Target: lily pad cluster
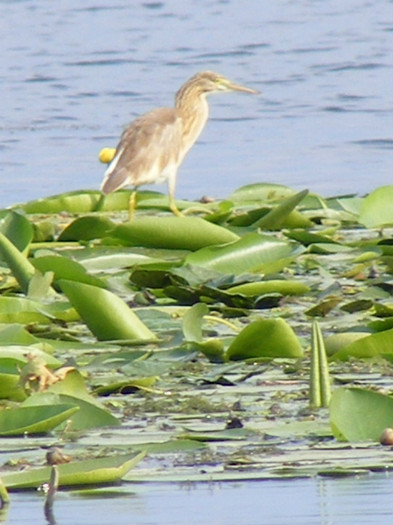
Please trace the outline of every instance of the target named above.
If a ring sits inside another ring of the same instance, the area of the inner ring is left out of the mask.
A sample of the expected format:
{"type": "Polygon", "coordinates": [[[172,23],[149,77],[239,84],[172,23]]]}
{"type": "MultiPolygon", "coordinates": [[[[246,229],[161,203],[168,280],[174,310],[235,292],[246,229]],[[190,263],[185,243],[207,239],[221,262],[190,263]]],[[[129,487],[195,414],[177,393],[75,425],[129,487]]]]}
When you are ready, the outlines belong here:
{"type": "MultiPolygon", "coordinates": [[[[193,467],[213,463],[218,466],[211,479],[245,476],[244,464],[250,477],[306,474],[304,469],[284,467],[278,459],[295,435],[309,448],[329,440],[369,441],[374,443],[386,426],[393,426],[393,410],[390,418],[391,362],[393,358],[393,243],[392,186],[379,188],[364,198],[352,195],[328,198],[274,184],[255,184],[240,188],[223,201],[177,203],[184,215],[183,219],[168,214],[166,197],[154,192],[139,192],[136,219],[128,221],[126,212],[130,193],[124,189],[103,199],[96,191],[73,192],[21,204],[0,212],[0,436],[43,435],[84,440],[103,426],[115,433],[107,440],[99,438],[100,445],[125,453],[178,453],[178,466],[191,454],[193,467]],[[316,344],[324,372],[321,405],[329,405],[331,385],[333,390],[329,411],[315,411],[319,394],[312,385],[310,398],[310,349],[316,344]],[[128,430],[137,422],[146,432],[128,430]],[[221,448],[210,448],[209,442],[223,443],[221,448]]],[[[307,472],[312,475],[326,471],[326,455],[320,453],[307,472]]],[[[174,472],[172,478],[197,479],[197,474],[186,468],[182,473],[174,472]]],[[[13,473],[8,486],[31,486],[13,473]]],[[[144,475],[156,479],[160,473],[155,470],[144,475]]]]}

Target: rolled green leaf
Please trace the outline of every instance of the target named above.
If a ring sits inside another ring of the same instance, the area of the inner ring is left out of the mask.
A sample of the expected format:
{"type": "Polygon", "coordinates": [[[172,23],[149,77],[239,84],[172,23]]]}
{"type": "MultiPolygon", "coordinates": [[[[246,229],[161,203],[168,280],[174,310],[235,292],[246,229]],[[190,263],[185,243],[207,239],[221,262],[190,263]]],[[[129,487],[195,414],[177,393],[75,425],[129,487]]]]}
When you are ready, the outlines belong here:
{"type": "Polygon", "coordinates": [[[156,336],[151,332],[133,312],[123,300],[109,291],[98,287],[87,284],[68,280],[62,279],[58,281],[60,287],[93,334],[100,340],[155,340],[156,336]]]}
{"type": "Polygon", "coordinates": [[[232,232],[224,228],[197,217],[152,217],[148,216],[144,217],[136,218],[132,221],[118,226],[111,234],[112,237],[118,238],[128,244],[134,246],[140,246],[173,249],[181,249],[194,251],[206,246],[229,243],[238,240],[239,236],[232,232]]]}
{"type": "Polygon", "coordinates": [[[329,406],[331,394],[329,370],[325,346],[322,334],[318,322],[314,320],[312,327],[311,361],[310,382],[310,405],[316,408],[329,406]]]}
{"type": "Polygon", "coordinates": [[[29,283],[35,272],[36,271],[34,267],[28,260],[16,247],[4,234],[0,233],[0,254],[7,264],[18,283],[23,293],[27,294],[29,283]]]}
{"type": "Polygon", "coordinates": [[[257,296],[265,294],[276,293],[283,295],[301,295],[310,291],[310,287],[300,281],[280,279],[282,280],[271,280],[247,283],[239,285],[226,289],[226,292],[232,294],[240,294],[248,296],[257,296]]]}

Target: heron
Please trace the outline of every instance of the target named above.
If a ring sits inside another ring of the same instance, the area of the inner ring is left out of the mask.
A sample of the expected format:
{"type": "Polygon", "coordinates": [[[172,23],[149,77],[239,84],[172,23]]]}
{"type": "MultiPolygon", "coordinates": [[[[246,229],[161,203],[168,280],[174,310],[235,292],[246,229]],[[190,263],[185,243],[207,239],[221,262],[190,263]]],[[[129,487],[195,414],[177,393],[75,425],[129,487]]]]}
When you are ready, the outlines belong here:
{"type": "Polygon", "coordinates": [[[187,153],[197,140],[206,124],[209,114],[207,94],[236,91],[253,94],[259,94],[257,90],[237,84],[219,74],[209,71],[196,73],[176,92],[174,108],[164,107],[155,109],[137,118],[125,129],[114,152],[107,148],[101,151],[100,159],[110,161],[101,186],[103,196],[126,186],[133,186],[129,206],[129,216],[132,220],[136,204],[136,190],[142,185],[167,181],[169,198],[169,208],[176,216],[182,216],[175,203],[175,193],[177,172],[187,153]]]}

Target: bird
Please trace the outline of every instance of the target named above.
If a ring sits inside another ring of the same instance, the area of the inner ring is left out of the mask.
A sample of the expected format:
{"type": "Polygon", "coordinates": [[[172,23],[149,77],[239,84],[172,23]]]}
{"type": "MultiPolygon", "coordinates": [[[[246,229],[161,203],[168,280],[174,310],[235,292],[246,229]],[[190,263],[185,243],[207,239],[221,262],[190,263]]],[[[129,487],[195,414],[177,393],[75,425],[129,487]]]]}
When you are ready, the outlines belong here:
{"type": "Polygon", "coordinates": [[[100,159],[109,163],[101,185],[101,194],[106,195],[126,186],[133,187],[129,205],[129,219],[133,217],[136,204],[136,190],[142,185],[167,181],[169,198],[169,208],[176,216],[182,216],[175,203],[175,193],[177,172],[187,153],[197,140],[208,120],[209,108],[206,98],[209,94],[235,91],[253,94],[259,94],[257,90],[235,83],[215,72],[203,71],[192,76],[176,93],[174,108],[164,107],[155,109],[137,118],[123,131],[116,149],[104,148],[100,154],[100,159]]]}

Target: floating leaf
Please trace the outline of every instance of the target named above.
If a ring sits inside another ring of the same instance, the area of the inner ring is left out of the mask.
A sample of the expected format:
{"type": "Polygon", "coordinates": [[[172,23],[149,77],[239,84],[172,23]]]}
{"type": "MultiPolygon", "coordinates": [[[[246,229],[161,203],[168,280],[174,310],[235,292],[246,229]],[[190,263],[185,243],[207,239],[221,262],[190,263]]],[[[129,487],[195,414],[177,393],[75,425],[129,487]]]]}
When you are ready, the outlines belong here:
{"type": "Polygon", "coordinates": [[[111,233],[112,236],[120,239],[130,245],[172,249],[197,250],[206,246],[229,243],[239,239],[237,235],[226,229],[196,217],[184,217],[180,218],[172,216],[168,217],[164,216],[159,218],[146,216],[135,219],[128,223],[120,225],[111,233]]]}
{"type": "Polygon", "coordinates": [[[283,295],[302,295],[309,292],[311,288],[302,282],[293,280],[285,280],[270,280],[247,283],[231,287],[225,290],[227,293],[234,294],[242,294],[248,296],[257,296],[265,294],[276,293],[283,295]]]}
{"type": "MultiPolygon", "coordinates": [[[[123,477],[137,464],[145,457],[146,453],[144,451],[136,454],[118,455],[111,456],[72,462],[58,465],[59,479],[59,486],[62,487],[82,485],[90,485],[114,483],[118,481],[123,477]]],[[[48,481],[51,467],[43,467],[39,468],[26,470],[20,472],[4,473],[2,475],[3,482],[9,490],[32,488],[37,488],[48,481]]]]}
{"type": "Polygon", "coordinates": [[[207,267],[223,273],[236,274],[250,272],[270,273],[279,271],[286,266],[294,259],[304,251],[304,248],[300,247],[288,242],[279,240],[273,237],[251,233],[236,241],[224,246],[210,246],[188,255],[185,260],[185,263],[207,267]]]}
{"type": "Polygon", "coordinates": [[[47,323],[49,322],[49,317],[43,313],[44,308],[38,302],[20,297],[12,297],[0,296],[0,323],[21,323],[25,324],[34,322],[47,323]]]}
{"type": "Polygon", "coordinates": [[[268,357],[272,358],[277,357],[290,357],[297,358],[303,355],[302,349],[298,339],[292,329],[284,320],[280,319],[260,319],[251,323],[247,326],[238,334],[229,347],[225,356],[230,360],[238,360],[243,359],[268,357]]]}
{"type": "Polygon", "coordinates": [[[33,238],[33,227],[26,217],[15,211],[10,211],[1,224],[0,229],[1,233],[9,239],[16,247],[21,252],[26,252],[33,238]]]}
{"type": "Polygon", "coordinates": [[[68,373],[63,380],[52,385],[44,393],[37,393],[30,396],[24,401],[23,406],[47,405],[66,404],[69,406],[77,407],[78,411],[68,418],[70,422],[70,430],[85,430],[93,428],[110,427],[115,427],[120,425],[119,420],[103,407],[99,401],[88,392],[81,374],[75,370],[68,373]]]}
{"type": "MultiPolygon", "coordinates": [[[[95,211],[102,197],[101,192],[92,190],[93,191],[74,191],[35,200],[21,205],[17,205],[16,208],[24,210],[27,214],[54,214],[65,211],[71,213],[86,213],[95,211]]],[[[103,204],[103,211],[109,211],[127,209],[131,191],[129,190],[122,190],[106,195],[103,204]]]]}
{"type": "MultiPolygon", "coordinates": [[[[287,198],[275,207],[268,213],[254,223],[254,226],[263,229],[268,229],[272,230],[281,228],[283,223],[294,209],[304,198],[308,194],[308,190],[304,190],[300,192],[287,198]]],[[[311,222],[308,224],[311,225],[311,222]]]]}
{"type": "Polygon", "coordinates": [[[295,193],[294,190],[283,185],[267,183],[259,183],[255,184],[246,185],[234,191],[227,199],[237,204],[242,203],[250,203],[257,202],[255,203],[275,201],[291,196],[295,193]]]}
{"type": "Polygon", "coordinates": [[[100,340],[119,340],[123,339],[156,340],[155,335],[146,327],[121,298],[109,291],[92,285],[61,279],[58,283],[61,288],[94,335],[100,340]]]}
{"type": "Polygon", "coordinates": [[[56,405],[49,405],[14,408],[0,411],[0,436],[11,436],[29,434],[39,434],[49,432],[68,419],[79,409],[69,404],[58,404],[56,405]]]}
{"type": "Polygon", "coordinates": [[[37,269],[44,274],[50,271],[54,273],[55,280],[63,279],[81,282],[83,283],[101,287],[107,287],[103,280],[97,277],[89,275],[83,265],[67,257],[59,255],[48,255],[34,258],[32,262],[37,269]]]}
{"type": "Polygon", "coordinates": [[[84,216],[76,219],[64,229],[58,238],[59,242],[78,240],[87,240],[98,239],[109,235],[111,231],[115,228],[115,223],[106,217],[104,216],[95,216],[84,216]]]}
{"type": "Polygon", "coordinates": [[[359,218],[359,222],[369,228],[381,227],[386,226],[393,225],[393,208],[392,204],[393,200],[393,185],[389,186],[383,186],[376,189],[369,194],[363,201],[359,218]]]}
{"type": "Polygon", "coordinates": [[[390,356],[390,359],[393,354],[393,329],[389,329],[384,331],[372,334],[365,337],[357,338],[350,344],[334,354],[332,359],[339,360],[346,360],[352,357],[359,358],[365,358],[390,356]]]}
{"type": "Polygon", "coordinates": [[[337,439],[353,442],[368,441],[373,441],[378,442],[381,434],[385,428],[393,426],[393,398],[382,394],[364,389],[356,388],[340,388],[333,392],[330,404],[330,422],[333,433],[337,439]]]}
{"type": "Polygon", "coordinates": [[[192,306],[186,313],[183,317],[183,322],[182,327],[185,340],[190,341],[201,342],[203,338],[202,335],[202,326],[203,316],[208,314],[209,310],[207,306],[203,303],[199,303],[192,306]]]}

